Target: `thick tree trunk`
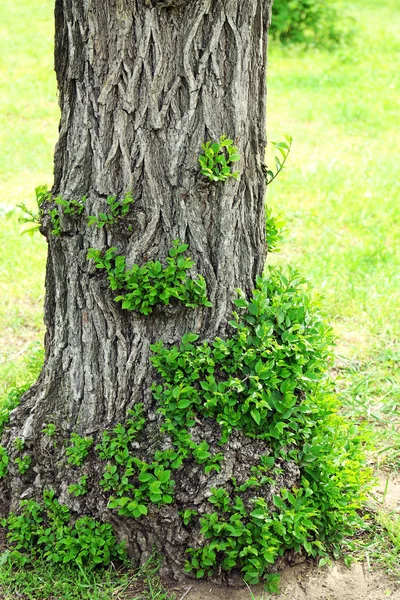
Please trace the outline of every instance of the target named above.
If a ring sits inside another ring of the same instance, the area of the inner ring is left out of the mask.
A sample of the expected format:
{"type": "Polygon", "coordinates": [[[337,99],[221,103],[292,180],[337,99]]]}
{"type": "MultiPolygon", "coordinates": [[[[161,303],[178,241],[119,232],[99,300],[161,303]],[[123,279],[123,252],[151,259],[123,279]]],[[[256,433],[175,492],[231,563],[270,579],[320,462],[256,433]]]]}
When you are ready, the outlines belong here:
{"type": "MultiPolygon", "coordinates": [[[[208,340],[225,334],[236,287],[249,294],[265,263],[264,180],[266,47],[270,0],[108,0],[104,1],[56,0],[56,45],[55,56],[61,108],[60,136],[55,155],[55,178],[53,194],[68,200],[87,196],[85,213],[78,218],[63,215],[61,237],[52,236],[49,218],[45,218],[42,230],[48,238],[45,314],[46,332],[46,360],[40,379],[13,413],[6,440],[12,456],[15,436],[22,438],[33,460],[30,469],[22,476],[11,462],[4,504],[15,510],[21,497],[38,497],[43,487],[51,487],[74,510],[112,521],[119,533],[130,539],[132,554],[146,558],[154,543],[165,553],[169,570],[180,571],[189,534],[176,514],[186,497],[199,508],[209,494],[209,487],[226,482],[233,473],[247,472],[265,449],[254,444],[247,450],[240,435],[229,442],[227,466],[217,475],[206,475],[196,467],[183,469],[177,480],[175,505],[154,508],[153,515],[139,520],[118,518],[107,507],[107,496],[97,485],[101,472],[93,453],[87,468],[93,485],[82,501],[67,494],[66,487],[77,477],[62,455],[71,431],[95,437],[125,418],[127,409],[143,401],[151,427],[158,422],[150,388],[155,376],[149,361],[150,345],[159,339],[170,345],[178,342],[189,330],[208,340]],[[158,307],[149,317],[121,309],[103,276],[86,257],[90,246],[102,250],[113,246],[128,257],[128,265],[166,257],[173,240],[178,238],[187,243],[198,273],[204,275],[212,308],[158,307]],[[222,133],[233,139],[240,150],[240,178],[213,184],[200,175],[198,159],[203,141],[219,138],[222,133]],[[104,211],[107,195],[121,196],[130,191],[136,200],[124,222],[109,228],[88,227],[87,216],[104,211]],[[57,449],[41,431],[46,423],[56,423],[57,449]]],[[[212,443],[212,425],[203,424],[198,434],[212,443]]]]}

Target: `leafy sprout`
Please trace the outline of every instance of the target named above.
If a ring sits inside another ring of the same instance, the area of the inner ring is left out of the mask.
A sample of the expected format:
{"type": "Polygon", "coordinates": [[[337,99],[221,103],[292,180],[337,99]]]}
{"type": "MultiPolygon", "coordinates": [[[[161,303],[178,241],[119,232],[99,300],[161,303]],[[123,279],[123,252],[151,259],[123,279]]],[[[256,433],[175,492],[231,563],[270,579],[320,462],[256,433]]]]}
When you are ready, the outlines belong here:
{"type": "Polygon", "coordinates": [[[266,166],[265,167],[266,185],[268,186],[279,174],[283,169],[292,147],[292,137],[287,135],[283,135],[287,142],[271,142],[275,148],[279,152],[281,156],[275,156],[275,160],[276,172],[273,171],[266,166]]]}
{"type": "Polygon", "coordinates": [[[232,171],[233,163],[237,162],[241,159],[237,148],[234,144],[232,139],[228,139],[225,135],[221,135],[219,141],[214,142],[210,141],[205,142],[202,146],[203,154],[198,158],[203,176],[214,182],[225,181],[231,177],[239,179],[239,171],[232,171]]]}

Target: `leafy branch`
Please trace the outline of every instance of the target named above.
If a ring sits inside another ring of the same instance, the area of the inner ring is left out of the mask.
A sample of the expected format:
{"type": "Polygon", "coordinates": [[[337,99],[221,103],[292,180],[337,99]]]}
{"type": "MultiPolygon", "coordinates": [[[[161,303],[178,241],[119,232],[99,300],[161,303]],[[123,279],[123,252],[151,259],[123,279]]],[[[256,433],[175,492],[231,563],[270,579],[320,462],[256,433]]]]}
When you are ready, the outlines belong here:
{"type": "Polygon", "coordinates": [[[30,228],[23,231],[22,234],[28,233],[31,237],[34,233],[40,229],[41,221],[44,214],[43,208],[43,204],[52,200],[51,194],[48,190],[47,186],[43,185],[35,188],[36,203],[37,207],[37,211],[31,210],[22,202],[16,205],[18,208],[23,211],[24,214],[20,216],[19,221],[22,223],[32,223],[35,225],[30,228]]]}
{"type": "Polygon", "coordinates": [[[276,156],[275,157],[276,172],[275,173],[271,170],[265,165],[264,172],[266,179],[266,185],[270,185],[283,169],[292,147],[292,137],[287,135],[283,135],[288,142],[271,142],[277,151],[278,150],[282,157],[276,156]]]}

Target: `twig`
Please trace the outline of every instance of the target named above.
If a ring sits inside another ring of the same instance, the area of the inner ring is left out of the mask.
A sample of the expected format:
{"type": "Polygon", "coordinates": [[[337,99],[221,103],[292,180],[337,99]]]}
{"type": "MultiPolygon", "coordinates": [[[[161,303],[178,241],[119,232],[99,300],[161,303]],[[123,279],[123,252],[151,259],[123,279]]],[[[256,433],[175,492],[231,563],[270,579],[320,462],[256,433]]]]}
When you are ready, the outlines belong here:
{"type": "Polygon", "coordinates": [[[183,600],[191,590],[193,586],[190,586],[186,591],[181,597],[180,600],[183,600]]]}

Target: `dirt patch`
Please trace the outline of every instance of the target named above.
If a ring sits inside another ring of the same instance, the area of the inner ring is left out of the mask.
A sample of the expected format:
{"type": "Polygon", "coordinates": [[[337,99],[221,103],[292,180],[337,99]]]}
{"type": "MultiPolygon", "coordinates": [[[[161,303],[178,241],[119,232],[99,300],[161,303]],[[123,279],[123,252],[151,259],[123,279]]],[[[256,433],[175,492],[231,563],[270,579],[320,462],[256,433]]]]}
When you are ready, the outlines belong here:
{"type": "MultiPolygon", "coordinates": [[[[329,568],[320,569],[305,562],[304,564],[286,568],[281,571],[281,593],[277,595],[271,595],[263,591],[261,587],[253,587],[252,592],[255,600],[269,600],[275,598],[279,600],[384,600],[388,597],[392,600],[400,600],[400,584],[391,580],[382,573],[368,573],[366,566],[359,563],[355,564],[349,569],[343,565],[336,564],[329,568]]],[[[184,598],[186,600],[253,600],[250,591],[246,588],[238,588],[221,587],[207,583],[189,583],[180,589],[176,599],[184,598]],[[184,595],[191,586],[190,592],[184,595]]]]}
{"type": "Polygon", "coordinates": [[[396,512],[400,512],[400,476],[392,474],[380,472],[378,475],[378,484],[373,494],[374,498],[380,506],[380,508],[386,512],[394,511],[396,512]]]}

